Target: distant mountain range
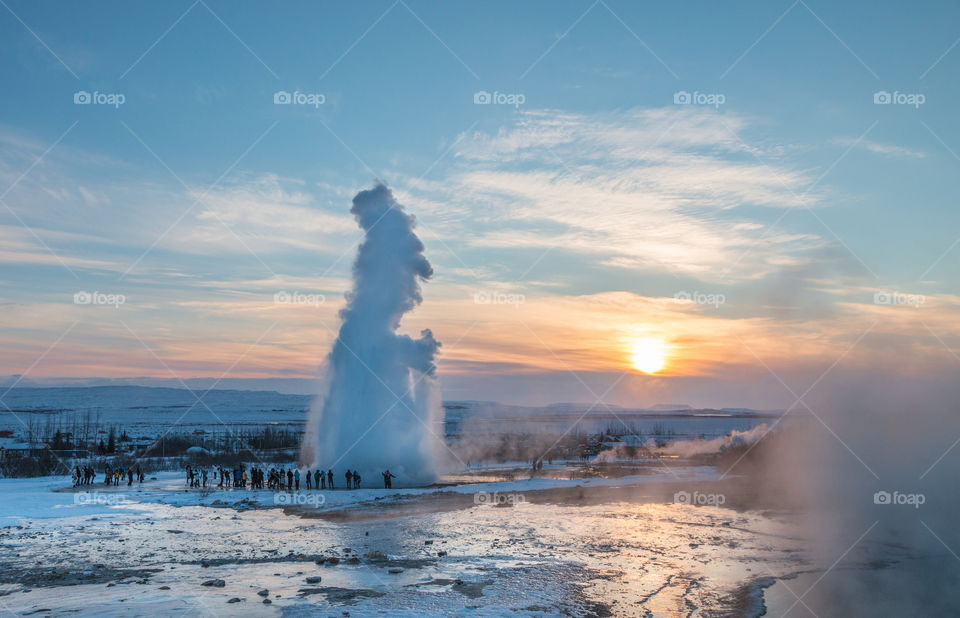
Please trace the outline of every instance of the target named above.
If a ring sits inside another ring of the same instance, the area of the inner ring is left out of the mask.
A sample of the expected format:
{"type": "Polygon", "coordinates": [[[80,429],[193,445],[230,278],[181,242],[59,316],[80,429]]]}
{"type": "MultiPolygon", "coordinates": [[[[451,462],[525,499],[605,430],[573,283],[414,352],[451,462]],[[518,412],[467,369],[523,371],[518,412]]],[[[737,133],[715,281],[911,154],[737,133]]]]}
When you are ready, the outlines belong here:
{"type": "MultiPolygon", "coordinates": [[[[202,386],[196,386],[188,382],[189,390],[181,387],[125,385],[43,386],[25,384],[23,380],[4,396],[4,402],[15,411],[28,411],[46,412],[96,410],[113,412],[155,410],[166,410],[196,406],[202,397],[203,407],[215,411],[306,412],[316,395],[283,393],[275,390],[260,390],[217,388],[208,391],[202,386]]],[[[649,407],[631,408],[609,404],[557,403],[544,406],[518,406],[489,401],[444,401],[448,417],[475,415],[505,418],[581,415],[586,413],[592,416],[625,415],[665,415],[718,414],[737,416],[769,415],[779,413],[774,410],[755,410],[744,408],[696,409],[686,404],[659,404],[649,407]]]]}

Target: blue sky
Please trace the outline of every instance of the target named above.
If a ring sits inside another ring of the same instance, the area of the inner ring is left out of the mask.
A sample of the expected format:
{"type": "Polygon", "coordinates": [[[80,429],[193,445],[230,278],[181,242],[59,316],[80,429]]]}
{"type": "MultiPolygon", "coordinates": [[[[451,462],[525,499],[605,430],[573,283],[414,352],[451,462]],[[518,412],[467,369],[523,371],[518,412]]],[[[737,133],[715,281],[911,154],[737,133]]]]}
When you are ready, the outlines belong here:
{"type": "Polygon", "coordinates": [[[863,351],[857,369],[876,363],[876,351],[898,341],[919,367],[954,361],[955,337],[959,212],[955,205],[960,165],[958,10],[954,7],[799,2],[675,5],[616,2],[486,3],[285,3],[267,8],[218,1],[73,5],[5,0],[0,12],[1,79],[7,96],[0,98],[0,218],[4,373],[34,376],[311,377],[328,349],[358,233],[347,212],[352,195],[382,177],[420,221],[420,233],[437,273],[408,328],[431,326],[448,345],[441,366],[451,393],[484,399],[494,383],[508,401],[593,400],[609,384],[620,403],[690,395],[700,403],[775,405],[772,393],[736,399],[720,381],[771,380],[757,356],[781,375],[815,376],[854,341],[863,351]],[[662,377],[623,374],[631,337],[650,334],[667,340],[676,357],[662,377]],[[324,296],[322,306],[277,307],[272,295],[283,289],[324,296]],[[123,294],[122,307],[74,305],[78,290],[123,294]],[[323,95],[323,105],[275,105],[277,91],[323,95]],[[74,104],[78,91],[123,95],[122,105],[74,104]],[[677,293],[722,294],[722,306],[677,304],[677,293]],[[478,91],[522,96],[522,105],[474,104],[478,91]],[[524,302],[508,307],[477,305],[477,293],[511,294],[524,302]],[[912,303],[877,304],[875,293],[923,299],[922,315],[912,303]],[[678,91],[722,101],[720,105],[676,104],[678,91]],[[877,91],[898,95],[905,104],[875,104],[877,91]],[[878,339],[857,340],[875,320],[878,339]],[[585,394],[571,372],[593,386],[585,394]]]}

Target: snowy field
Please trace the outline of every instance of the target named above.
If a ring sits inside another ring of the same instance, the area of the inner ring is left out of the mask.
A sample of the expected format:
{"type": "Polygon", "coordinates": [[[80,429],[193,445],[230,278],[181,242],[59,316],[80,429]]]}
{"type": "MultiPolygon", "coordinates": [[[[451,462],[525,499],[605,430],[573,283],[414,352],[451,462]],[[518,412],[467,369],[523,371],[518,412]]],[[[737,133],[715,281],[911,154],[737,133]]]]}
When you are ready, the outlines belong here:
{"type": "MultiPolygon", "coordinates": [[[[213,390],[127,386],[13,388],[3,397],[12,412],[0,416],[0,429],[21,432],[31,425],[40,428],[48,424],[68,430],[89,420],[102,426],[120,425],[133,436],[153,438],[173,427],[192,430],[221,431],[227,426],[239,429],[269,425],[303,428],[313,397],[267,391],[213,390]]],[[[611,427],[619,429],[626,426],[649,435],[656,429],[668,431],[681,438],[700,436],[716,437],[732,430],[746,431],[775,417],[778,413],[747,410],[633,410],[598,408],[581,418],[591,406],[579,405],[536,407],[511,406],[487,402],[454,402],[446,402],[446,422],[441,434],[452,435],[468,432],[487,433],[493,429],[515,433],[538,431],[566,432],[575,422],[580,432],[599,432],[611,427]]]]}
{"type": "Polygon", "coordinates": [[[662,616],[760,614],[761,590],[777,577],[802,570],[789,519],[726,508],[675,503],[675,491],[716,492],[718,471],[705,466],[672,465],[670,470],[653,463],[622,476],[585,479],[541,478],[402,490],[365,489],[277,494],[271,491],[185,489],[182,476],[164,472],[138,486],[72,488],[67,477],[0,480],[0,561],[3,565],[0,608],[17,615],[372,615],[651,615],[662,616]]]}

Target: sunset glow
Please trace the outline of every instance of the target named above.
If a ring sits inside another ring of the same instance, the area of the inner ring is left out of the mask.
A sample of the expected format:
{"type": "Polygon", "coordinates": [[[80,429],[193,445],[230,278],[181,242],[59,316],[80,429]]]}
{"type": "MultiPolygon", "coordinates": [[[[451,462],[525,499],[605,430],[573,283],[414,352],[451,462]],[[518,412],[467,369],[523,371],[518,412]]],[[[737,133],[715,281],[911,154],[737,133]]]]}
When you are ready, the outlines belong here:
{"type": "Polygon", "coordinates": [[[630,349],[630,359],[633,367],[639,371],[650,374],[655,373],[663,369],[666,364],[668,352],[667,345],[662,339],[654,338],[641,338],[632,341],[630,349]]]}

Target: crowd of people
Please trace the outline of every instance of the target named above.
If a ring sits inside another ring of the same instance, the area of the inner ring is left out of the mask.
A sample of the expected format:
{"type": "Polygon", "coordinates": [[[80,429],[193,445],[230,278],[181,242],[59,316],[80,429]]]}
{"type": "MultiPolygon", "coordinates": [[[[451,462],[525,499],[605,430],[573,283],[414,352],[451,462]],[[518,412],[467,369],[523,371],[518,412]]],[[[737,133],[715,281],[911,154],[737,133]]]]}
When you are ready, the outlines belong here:
{"type": "MultiPolygon", "coordinates": [[[[113,467],[107,464],[104,470],[104,484],[110,486],[118,486],[125,480],[127,485],[131,486],[135,480],[139,483],[143,483],[145,476],[139,465],[134,468],[120,465],[113,467]]],[[[96,474],[95,469],[90,465],[81,466],[77,465],[73,471],[72,475],[74,487],[94,484],[96,474]]]]}
{"type": "MultiPolygon", "coordinates": [[[[315,489],[320,490],[335,489],[333,470],[307,469],[303,475],[299,468],[271,468],[267,470],[256,466],[249,468],[241,464],[232,468],[213,466],[212,474],[205,468],[186,465],[186,485],[191,488],[204,488],[215,483],[217,488],[269,489],[277,491],[299,491],[303,479],[305,489],[315,489]]],[[[104,469],[104,485],[120,486],[126,480],[126,485],[131,486],[134,482],[143,483],[145,476],[139,465],[134,468],[120,465],[112,467],[108,463],[104,469]]],[[[94,484],[97,473],[92,465],[77,465],[72,474],[74,487],[94,484]]],[[[362,480],[359,472],[348,470],[344,473],[345,489],[360,489],[362,480]]],[[[392,488],[392,479],[397,477],[388,470],[381,473],[385,488],[392,488]]]]}
{"type": "MultiPolygon", "coordinates": [[[[212,479],[205,468],[188,465],[186,469],[186,483],[189,488],[206,488],[209,480],[218,488],[269,489],[277,491],[300,491],[302,480],[305,489],[315,489],[320,490],[335,489],[333,470],[307,469],[302,475],[299,468],[274,468],[266,469],[254,466],[248,469],[245,465],[238,465],[231,469],[219,466],[213,468],[212,479]]],[[[362,478],[358,471],[352,471],[348,469],[344,475],[346,489],[357,489],[361,487],[362,478]]],[[[392,488],[392,479],[397,477],[386,469],[382,474],[385,488],[392,488]]]]}

